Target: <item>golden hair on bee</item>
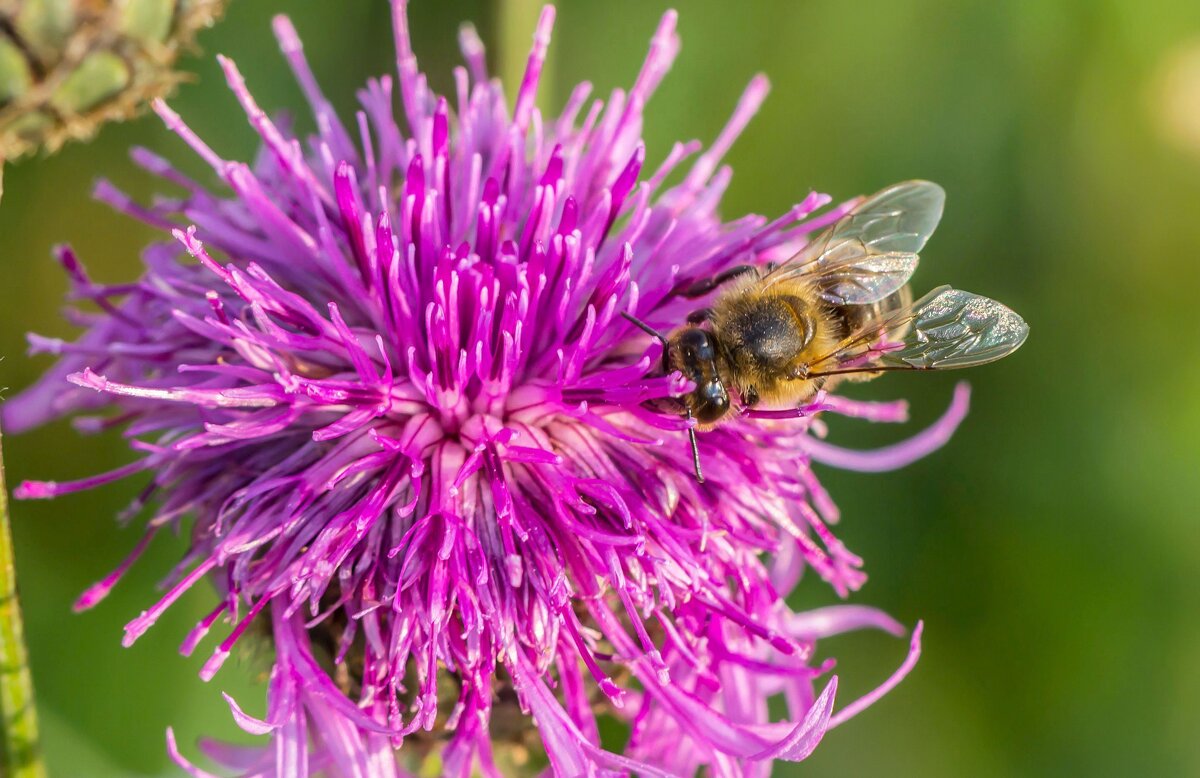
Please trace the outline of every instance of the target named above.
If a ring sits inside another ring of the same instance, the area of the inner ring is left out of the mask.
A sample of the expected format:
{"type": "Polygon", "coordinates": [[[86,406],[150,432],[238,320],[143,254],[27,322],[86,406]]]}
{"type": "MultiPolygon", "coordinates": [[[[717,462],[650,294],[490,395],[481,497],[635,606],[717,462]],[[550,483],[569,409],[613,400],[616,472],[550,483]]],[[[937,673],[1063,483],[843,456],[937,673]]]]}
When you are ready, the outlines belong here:
{"type": "Polygon", "coordinates": [[[816,381],[802,378],[802,366],[834,347],[846,333],[834,309],[821,300],[815,284],[801,277],[787,279],[776,284],[765,284],[762,278],[747,277],[736,282],[718,297],[712,308],[710,324],[722,352],[726,378],[747,408],[762,403],[770,407],[794,406],[810,398],[817,391],[816,381]]]}

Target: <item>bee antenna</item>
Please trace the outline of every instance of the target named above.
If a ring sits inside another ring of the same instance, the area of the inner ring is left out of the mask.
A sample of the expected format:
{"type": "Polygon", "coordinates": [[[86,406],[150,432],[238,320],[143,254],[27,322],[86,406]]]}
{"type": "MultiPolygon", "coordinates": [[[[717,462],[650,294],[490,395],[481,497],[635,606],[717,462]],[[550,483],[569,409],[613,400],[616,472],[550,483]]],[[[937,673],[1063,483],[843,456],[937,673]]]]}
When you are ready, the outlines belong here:
{"type": "MultiPolygon", "coordinates": [[[[703,484],[705,480],[702,473],[698,445],[698,441],[696,431],[694,426],[689,426],[687,430],[692,451],[694,470],[697,482],[703,484]]],[[[690,421],[692,418],[692,414],[689,408],[686,415],[690,421]]]]}
{"type": "Polygon", "coordinates": [[[664,373],[670,372],[669,363],[669,341],[665,335],[651,327],[645,322],[626,312],[622,312],[621,315],[636,326],[659,341],[663,346],[662,363],[664,373]]]}

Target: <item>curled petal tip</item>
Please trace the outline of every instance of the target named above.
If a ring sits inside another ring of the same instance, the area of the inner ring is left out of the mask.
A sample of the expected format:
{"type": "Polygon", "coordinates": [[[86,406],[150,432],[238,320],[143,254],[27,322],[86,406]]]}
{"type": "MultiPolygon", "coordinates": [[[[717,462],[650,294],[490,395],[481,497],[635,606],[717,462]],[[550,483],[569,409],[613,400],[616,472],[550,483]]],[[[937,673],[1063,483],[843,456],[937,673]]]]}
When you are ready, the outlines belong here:
{"type": "Polygon", "coordinates": [[[48,499],[56,496],[56,486],[55,482],[49,481],[31,481],[27,480],[19,484],[13,491],[13,496],[17,499],[21,500],[42,499],[48,499]]]}

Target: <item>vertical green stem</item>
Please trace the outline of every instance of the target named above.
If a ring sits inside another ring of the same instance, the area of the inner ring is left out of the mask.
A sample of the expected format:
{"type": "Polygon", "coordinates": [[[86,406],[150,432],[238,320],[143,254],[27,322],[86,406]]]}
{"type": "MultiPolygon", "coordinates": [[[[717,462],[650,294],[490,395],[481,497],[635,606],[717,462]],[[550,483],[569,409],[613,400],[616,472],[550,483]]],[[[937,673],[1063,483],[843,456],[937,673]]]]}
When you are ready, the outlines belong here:
{"type": "MultiPolygon", "coordinates": [[[[543,7],[547,4],[548,0],[496,0],[497,38],[498,55],[496,61],[497,73],[502,80],[509,100],[513,100],[522,82],[537,23],[543,7]]],[[[537,103],[539,107],[545,105],[553,87],[553,67],[549,58],[540,77],[537,103]]],[[[553,56],[553,46],[549,57],[553,56]]]]}
{"type": "Polygon", "coordinates": [[[11,535],[7,506],[7,491],[4,480],[2,450],[0,445],[0,717],[3,726],[0,732],[0,775],[9,778],[42,778],[46,775],[38,740],[38,728],[32,683],[28,667],[17,588],[11,535]]]}

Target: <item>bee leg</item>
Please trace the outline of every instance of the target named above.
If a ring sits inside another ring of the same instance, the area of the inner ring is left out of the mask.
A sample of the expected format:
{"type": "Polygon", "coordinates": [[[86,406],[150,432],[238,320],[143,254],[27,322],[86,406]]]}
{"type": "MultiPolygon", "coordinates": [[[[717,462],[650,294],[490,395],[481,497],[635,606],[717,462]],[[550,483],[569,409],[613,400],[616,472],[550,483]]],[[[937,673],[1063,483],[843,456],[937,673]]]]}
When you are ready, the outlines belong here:
{"type": "Polygon", "coordinates": [[[757,391],[752,387],[747,387],[745,391],[742,394],[742,398],[743,402],[746,407],[752,407],[758,404],[760,397],[757,391]]]}
{"type": "Polygon", "coordinates": [[[713,313],[713,309],[705,307],[692,312],[687,318],[687,322],[690,324],[699,324],[712,318],[713,313]]]}
{"type": "Polygon", "coordinates": [[[666,336],[650,327],[649,325],[628,313],[622,311],[622,316],[636,326],[656,339],[661,343],[663,348],[662,357],[662,366],[664,373],[670,373],[669,342],[666,336]]]}
{"type": "MultiPolygon", "coordinates": [[[[694,426],[689,426],[687,430],[692,451],[693,463],[695,476],[698,483],[704,483],[704,478],[701,470],[700,457],[696,432],[694,426]]],[[[693,417],[690,409],[688,409],[686,415],[689,420],[693,417]]]]}
{"type": "Polygon", "coordinates": [[[689,299],[703,296],[729,281],[749,273],[757,273],[759,269],[756,265],[743,264],[729,269],[715,276],[690,283],[682,283],[671,290],[668,298],[680,295],[689,299]]]}

